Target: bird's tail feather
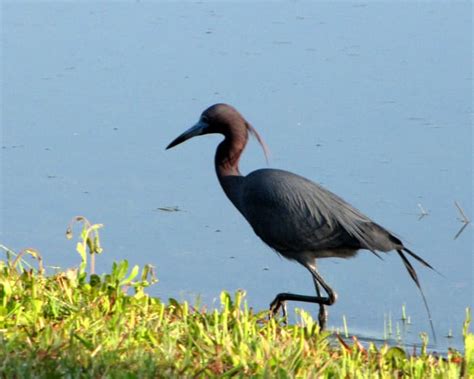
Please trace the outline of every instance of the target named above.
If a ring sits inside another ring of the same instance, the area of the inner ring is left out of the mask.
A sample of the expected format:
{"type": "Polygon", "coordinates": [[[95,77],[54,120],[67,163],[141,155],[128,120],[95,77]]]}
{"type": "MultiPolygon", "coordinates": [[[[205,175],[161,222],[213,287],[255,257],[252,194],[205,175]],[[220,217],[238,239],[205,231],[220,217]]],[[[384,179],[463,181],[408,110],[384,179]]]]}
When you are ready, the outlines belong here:
{"type": "Polygon", "coordinates": [[[407,248],[403,246],[402,250],[409,254],[411,256],[418,261],[427,267],[431,269],[441,276],[445,277],[442,273],[437,270],[427,262],[419,256],[407,248]]]}
{"type": "Polygon", "coordinates": [[[424,260],[420,257],[412,252],[408,248],[403,247],[402,249],[396,249],[403,262],[409,274],[417,286],[421,294],[424,304],[425,308],[427,312],[435,344],[436,342],[436,334],[434,328],[430,310],[425,296],[419,281],[416,271],[403,252],[404,251],[423,264],[428,267],[434,270],[434,268],[424,260]]]}
{"type": "Polygon", "coordinates": [[[426,266],[430,268],[431,269],[436,271],[431,265],[419,256],[407,248],[405,247],[403,247],[402,250],[404,251],[421,263],[426,266]]]}

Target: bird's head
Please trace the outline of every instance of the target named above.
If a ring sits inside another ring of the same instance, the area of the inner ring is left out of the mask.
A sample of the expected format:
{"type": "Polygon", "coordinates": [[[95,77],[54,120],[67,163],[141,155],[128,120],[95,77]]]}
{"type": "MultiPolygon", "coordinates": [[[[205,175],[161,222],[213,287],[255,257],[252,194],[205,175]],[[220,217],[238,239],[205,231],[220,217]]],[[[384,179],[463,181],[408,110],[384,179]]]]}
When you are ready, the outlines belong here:
{"type": "Polygon", "coordinates": [[[194,137],[201,135],[217,133],[218,134],[222,134],[226,137],[239,136],[246,141],[249,132],[255,136],[265,152],[265,156],[267,156],[267,149],[262,139],[256,131],[235,108],[227,104],[219,103],[208,107],[201,115],[197,123],[173,140],[165,149],[169,149],[194,137]]]}

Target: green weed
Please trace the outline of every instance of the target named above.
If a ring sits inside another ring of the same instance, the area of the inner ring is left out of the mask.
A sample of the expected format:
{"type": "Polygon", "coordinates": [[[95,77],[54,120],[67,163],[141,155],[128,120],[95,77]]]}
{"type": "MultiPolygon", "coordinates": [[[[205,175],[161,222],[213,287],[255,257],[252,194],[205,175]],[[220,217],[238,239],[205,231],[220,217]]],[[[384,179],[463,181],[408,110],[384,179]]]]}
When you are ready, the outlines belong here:
{"type": "MultiPolygon", "coordinates": [[[[468,309],[464,326],[465,356],[452,350],[445,358],[426,352],[426,338],[420,356],[411,355],[399,347],[363,345],[354,336],[350,344],[329,332],[323,332],[309,314],[301,310],[297,311],[297,323],[285,326],[269,316],[268,311],[256,312],[248,307],[243,290],[232,294],[221,292],[219,309],[211,310],[170,299],[166,302],[148,295],[145,290],[149,286],[157,282],[153,267],[148,265],[141,269],[124,261],[113,264],[109,273],[97,275],[90,258],[101,252],[99,231],[102,226],[92,224],[81,216],[73,221],[81,222],[83,226],[76,248],[81,260],[79,267],[51,273],[46,272],[39,252],[34,249],[26,249],[18,254],[0,245],[6,258],[0,261],[0,376],[7,378],[67,377],[74,378],[103,377],[123,378],[224,377],[305,377],[330,378],[375,377],[454,378],[472,375],[474,370],[474,335],[469,332],[470,314],[468,309]],[[35,265],[30,264],[24,259],[28,256],[35,260],[35,265]]],[[[66,234],[72,238],[72,225],[66,234]]],[[[392,333],[391,315],[388,330],[392,333]]],[[[346,321],[344,333],[348,334],[346,321]]]]}

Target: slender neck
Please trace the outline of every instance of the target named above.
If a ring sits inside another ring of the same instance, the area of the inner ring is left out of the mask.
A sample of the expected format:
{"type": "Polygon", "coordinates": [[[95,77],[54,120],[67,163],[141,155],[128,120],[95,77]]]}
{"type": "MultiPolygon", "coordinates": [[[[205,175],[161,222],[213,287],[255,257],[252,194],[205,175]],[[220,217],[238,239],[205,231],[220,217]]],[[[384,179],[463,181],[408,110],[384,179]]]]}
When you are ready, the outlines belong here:
{"type": "Polygon", "coordinates": [[[224,140],[218,146],[215,157],[215,167],[217,176],[223,190],[234,205],[240,210],[240,190],[244,178],[241,174],[238,166],[241,154],[244,149],[247,142],[247,134],[245,129],[245,133],[241,135],[235,134],[230,134],[226,135],[224,140]]]}
{"type": "Polygon", "coordinates": [[[245,129],[245,133],[231,133],[226,135],[224,140],[219,145],[216,151],[215,160],[215,170],[220,181],[222,177],[230,176],[241,176],[239,169],[239,163],[240,157],[247,143],[247,133],[245,129]]]}

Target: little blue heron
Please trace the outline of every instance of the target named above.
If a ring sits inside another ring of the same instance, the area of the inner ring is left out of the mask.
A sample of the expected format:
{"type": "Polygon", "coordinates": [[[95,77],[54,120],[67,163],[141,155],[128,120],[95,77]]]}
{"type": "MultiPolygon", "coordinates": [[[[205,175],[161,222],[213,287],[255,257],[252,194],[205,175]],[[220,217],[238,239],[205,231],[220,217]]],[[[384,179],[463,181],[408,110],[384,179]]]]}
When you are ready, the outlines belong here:
{"type": "Polygon", "coordinates": [[[305,178],[289,172],[277,169],[260,169],[252,172],[246,176],[242,176],[239,170],[239,159],[247,143],[249,133],[255,136],[266,153],[266,148],[258,133],[233,106],[225,104],[215,104],[204,111],[196,124],[179,136],[168,145],[167,150],[195,136],[214,133],[222,134],[226,138],[218,145],[215,157],[215,168],[219,182],[228,198],[251,225],[255,233],[269,246],[284,257],[298,262],[311,272],[317,296],[310,296],[287,293],[279,293],[272,302],[270,308],[274,315],[281,308],[285,316],[286,301],[298,301],[316,303],[320,306],[318,317],[320,326],[324,329],[327,319],[326,306],[334,304],[337,298],[335,291],[327,284],[317,270],[316,259],[331,257],[347,258],[354,257],[360,249],[367,249],[380,258],[377,251],[386,253],[394,249],[401,258],[408,272],[421,293],[434,335],[430,312],[416,272],[405,253],[433,270],[431,265],[403,245],[402,241],[387,230],[373,221],[339,197],[321,186],[305,178]],[[324,289],[326,296],[322,296],[321,287],[324,289]]]}

